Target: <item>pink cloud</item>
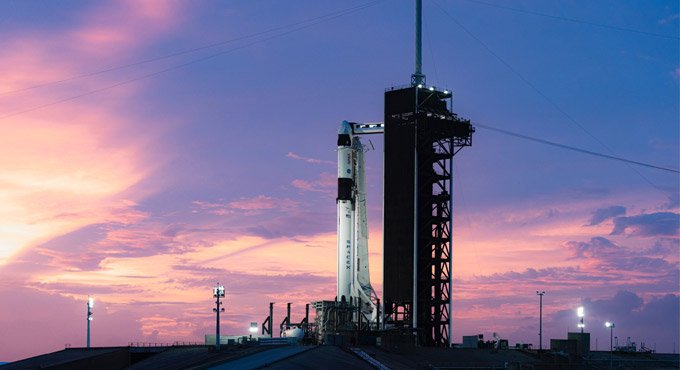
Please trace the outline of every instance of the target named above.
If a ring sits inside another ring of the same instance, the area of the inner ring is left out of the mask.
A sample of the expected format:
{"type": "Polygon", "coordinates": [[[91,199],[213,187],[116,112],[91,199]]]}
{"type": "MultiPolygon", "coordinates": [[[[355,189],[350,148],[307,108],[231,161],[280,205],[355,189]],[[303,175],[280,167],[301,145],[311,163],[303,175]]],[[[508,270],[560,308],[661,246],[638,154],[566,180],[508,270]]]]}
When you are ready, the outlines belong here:
{"type": "Polygon", "coordinates": [[[142,46],[154,38],[171,30],[185,13],[184,5],[179,2],[158,1],[154,0],[141,2],[126,0],[126,1],[107,3],[98,3],[86,13],[82,15],[81,26],[73,29],[70,36],[74,38],[76,47],[79,51],[98,56],[115,56],[119,57],[121,52],[129,53],[130,49],[142,46]]]}
{"type": "Polygon", "coordinates": [[[334,166],[335,162],[324,160],[308,157],[301,156],[293,152],[288,152],[286,156],[286,157],[294,159],[303,161],[307,163],[318,164],[330,164],[334,166]]]}
{"type": "MultiPolygon", "coordinates": [[[[9,360],[59,348],[64,342],[82,346],[80,330],[57,330],[61,322],[80,321],[78,301],[83,303],[89,293],[97,298],[96,313],[96,345],[124,344],[130,341],[202,341],[204,334],[211,332],[214,318],[205,307],[210,304],[209,288],[217,281],[226,282],[230,304],[224,316],[224,331],[231,334],[239,333],[244,322],[261,321],[265,315],[268,302],[294,302],[294,316],[301,317],[304,304],[318,297],[332,298],[334,294],[334,276],[335,262],[335,234],[311,237],[304,241],[282,238],[271,241],[252,237],[206,241],[205,237],[220,238],[214,232],[204,235],[189,228],[167,233],[159,226],[141,221],[129,231],[129,226],[106,231],[103,239],[85,247],[86,252],[59,249],[52,245],[36,251],[52,259],[48,266],[39,266],[31,271],[23,270],[17,281],[5,279],[13,270],[5,268],[0,271],[3,275],[2,293],[18,300],[22,291],[57,302],[63,310],[55,313],[52,317],[74,316],[55,323],[48,346],[20,350],[15,346],[2,347],[12,350],[9,360]],[[86,270],[75,268],[78,258],[88,258],[89,253],[102,253],[104,257],[94,268],[86,270]],[[157,249],[156,245],[194,245],[190,248],[157,249]],[[118,331],[108,324],[110,314],[117,321],[118,331]],[[298,259],[301,252],[314,254],[316,258],[298,259]],[[308,244],[326,246],[307,251],[308,244]],[[232,257],[233,253],[239,253],[238,258],[232,257]],[[132,250],[147,251],[138,254],[132,250]]],[[[15,304],[0,307],[0,317],[9,317],[17,313],[15,304]]],[[[276,307],[279,316],[285,308],[284,303],[276,307]]],[[[40,260],[31,257],[32,265],[40,260]]]]}
{"type": "MultiPolygon", "coordinates": [[[[501,207],[476,211],[459,207],[454,215],[453,272],[454,276],[453,295],[454,336],[458,341],[462,335],[497,332],[513,341],[523,341],[536,344],[537,337],[528,334],[537,331],[537,303],[532,300],[536,289],[547,289],[544,311],[544,338],[560,338],[565,336],[567,324],[576,329],[572,311],[569,320],[554,316],[558,311],[576,307],[587,297],[595,299],[611,296],[613,290],[626,290],[634,292],[647,302],[677,291],[678,257],[669,251],[677,248],[677,240],[666,235],[672,227],[655,230],[656,238],[642,235],[610,235],[624,207],[633,218],[618,223],[631,228],[652,221],[633,215],[647,215],[639,205],[650,207],[649,195],[632,194],[611,194],[594,201],[543,202],[535,200],[528,204],[505,209],[501,207]]],[[[661,194],[650,202],[660,204],[666,201],[661,194]]],[[[654,215],[667,219],[670,214],[654,215]]]]}
{"type": "Polygon", "coordinates": [[[259,195],[251,198],[242,198],[228,202],[193,201],[194,212],[203,211],[213,215],[224,216],[232,215],[236,212],[242,212],[248,215],[260,214],[264,211],[279,210],[289,210],[297,205],[297,202],[287,198],[279,198],[263,195],[259,195]]]}
{"type": "Polygon", "coordinates": [[[0,109],[8,114],[0,116],[0,154],[3,170],[0,176],[0,200],[3,204],[0,216],[4,221],[0,226],[0,266],[20,250],[88,225],[103,222],[133,223],[146,216],[133,210],[132,204],[148,192],[132,189],[166,159],[149,152],[147,143],[158,133],[148,129],[140,132],[137,122],[119,105],[127,99],[134,99],[137,87],[129,85],[106,92],[110,98],[95,105],[77,99],[58,102],[69,96],[114,82],[106,75],[93,79],[80,79],[33,89],[36,85],[63,80],[92,69],[102,54],[131,55],[138,46],[169,30],[179,13],[175,3],[151,2],[139,6],[136,2],[98,3],[74,22],[67,32],[50,34],[6,34],[7,52],[0,55],[0,68],[6,72],[0,85],[0,109]],[[111,43],[120,44],[115,47],[105,47],[111,43]]]}
{"type": "MultiPolygon", "coordinates": [[[[331,298],[335,295],[336,240],[335,231],[319,229],[303,236],[294,234],[310,228],[311,221],[332,213],[296,214],[297,207],[287,208],[280,219],[277,215],[286,204],[278,198],[261,195],[227,202],[194,202],[192,206],[199,210],[229,209],[235,211],[263,211],[257,218],[274,234],[270,238],[243,233],[241,227],[255,225],[249,221],[227,230],[217,219],[229,224],[245,217],[241,214],[186,220],[194,223],[169,225],[148,215],[134,213],[135,202],[121,208],[121,219],[132,222],[114,227],[107,224],[104,237],[91,243],[84,253],[73,251],[67,257],[61,249],[49,248],[42,251],[56,262],[51,267],[34,270],[26,280],[29,288],[45,294],[55,294],[81,300],[86,292],[95,292],[112,312],[122,312],[137,319],[136,326],[125,327],[130,335],[125,340],[149,340],[169,342],[176,340],[201,341],[203,335],[211,332],[214,318],[206,307],[210,300],[210,287],[218,281],[226,283],[230,305],[225,317],[224,331],[229,334],[246,333],[243,322],[260,321],[266,316],[268,301],[277,302],[275,316],[282,317],[286,302],[294,302],[293,316],[300,319],[305,303],[316,299],[331,298]],[[98,258],[94,268],[77,271],[75,258],[88,258],[92,255],[98,258]],[[282,235],[280,230],[293,231],[291,235],[282,235]]],[[[615,199],[596,204],[550,204],[530,209],[494,210],[486,218],[479,214],[469,215],[475,222],[462,222],[456,228],[454,248],[454,336],[497,331],[513,340],[535,342],[527,333],[534,333],[535,304],[530,299],[537,288],[548,287],[550,296],[544,312],[546,337],[563,337],[566,320],[558,313],[578,304],[586,297],[610,297],[612,287],[654,291],[651,296],[639,294],[645,302],[651,302],[676,285],[677,269],[672,256],[664,258],[664,251],[673,245],[660,245],[658,259],[637,253],[638,241],[628,238],[632,245],[624,244],[613,235],[608,243],[593,237],[609,233],[611,224],[601,227],[585,226],[593,213],[609,204],[624,204],[631,209],[636,208],[624,199],[615,199]]],[[[381,279],[381,255],[380,225],[371,225],[370,244],[372,281],[379,290],[381,279]]]]}
{"type": "Polygon", "coordinates": [[[245,210],[264,210],[278,208],[290,208],[297,203],[289,199],[278,199],[262,195],[253,198],[247,199],[242,199],[230,202],[227,206],[234,209],[245,210]]]}
{"type": "Polygon", "coordinates": [[[326,172],[322,172],[317,179],[313,180],[308,180],[296,179],[291,182],[292,186],[298,189],[306,191],[326,193],[331,193],[333,188],[337,185],[337,176],[333,174],[326,172]]]}

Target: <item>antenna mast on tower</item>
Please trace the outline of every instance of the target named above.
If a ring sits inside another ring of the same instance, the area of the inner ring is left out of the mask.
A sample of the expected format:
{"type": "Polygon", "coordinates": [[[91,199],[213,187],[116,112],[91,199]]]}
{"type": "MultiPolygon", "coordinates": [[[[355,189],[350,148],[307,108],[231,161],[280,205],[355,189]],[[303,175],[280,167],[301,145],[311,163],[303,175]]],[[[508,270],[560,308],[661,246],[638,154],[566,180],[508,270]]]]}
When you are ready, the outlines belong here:
{"type": "Polygon", "coordinates": [[[416,0],[416,22],[415,45],[415,71],[411,78],[411,82],[413,86],[421,85],[425,85],[425,76],[422,72],[422,0],[416,0]]]}

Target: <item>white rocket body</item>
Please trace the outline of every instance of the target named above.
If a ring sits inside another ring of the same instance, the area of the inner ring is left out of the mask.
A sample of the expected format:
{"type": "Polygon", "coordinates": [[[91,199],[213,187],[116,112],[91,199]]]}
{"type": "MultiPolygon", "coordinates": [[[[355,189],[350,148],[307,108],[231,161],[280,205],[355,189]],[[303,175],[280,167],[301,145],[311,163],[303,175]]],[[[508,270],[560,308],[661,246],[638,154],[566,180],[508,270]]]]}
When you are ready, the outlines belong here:
{"type": "Polygon", "coordinates": [[[346,301],[356,304],[361,300],[361,311],[365,318],[372,322],[376,322],[377,312],[377,296],[370,283],[368,255],[368,233],[366,207],[366,199],[364,173],[364,148],[358,137],[352,135],[352,128],[348,122],[343,121],[338,138],[338,196],[337,201],[338,223],[338,284],[337,299],[342,302],[343,296],[346,301]]]}
{"type": "Polygon", "coordinates": [[[338,134],[338,176],[337,219],[337,244],[338,262],[337,285],[337,299],[340,301],[344,300],[349,302],[353,287],[354,274],[353,263],[354,258],[353,237],[353,191],[354,185],[352,149],[351,148],[351,129],[345,121],[338,134]]]}

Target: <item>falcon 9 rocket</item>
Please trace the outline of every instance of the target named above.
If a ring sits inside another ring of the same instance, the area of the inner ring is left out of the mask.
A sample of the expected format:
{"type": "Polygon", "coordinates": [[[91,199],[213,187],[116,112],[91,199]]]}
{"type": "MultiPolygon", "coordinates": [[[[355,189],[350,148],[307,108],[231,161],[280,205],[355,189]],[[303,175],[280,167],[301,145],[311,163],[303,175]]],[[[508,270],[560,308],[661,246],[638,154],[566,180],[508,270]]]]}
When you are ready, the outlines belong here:
{"type": "Polygon", "coordinates": [[[353,135],[352,123],[343,120],[338,133],[338,193],[336,201],[337,205],[337,244],[338,262],[337,285],[337,300],[358,304],[361,301],[361,312],[370,322],[375,322],[377,315],[377,296],[370,283],[370,279],[368,259],[368,234],[366,208],[366,200],[364,174],[364,148],[358,136],[353,135]]]}

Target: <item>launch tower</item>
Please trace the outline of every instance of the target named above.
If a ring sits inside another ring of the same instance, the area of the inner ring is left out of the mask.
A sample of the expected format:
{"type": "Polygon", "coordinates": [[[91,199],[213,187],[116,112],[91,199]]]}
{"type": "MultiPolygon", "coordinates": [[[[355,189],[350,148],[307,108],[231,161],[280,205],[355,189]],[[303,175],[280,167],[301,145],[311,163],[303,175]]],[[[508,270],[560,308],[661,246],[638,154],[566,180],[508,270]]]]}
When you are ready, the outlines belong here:
{"type": "Polygon", "coordinates": [[[337,296],[335,300],[314,302],[319,337],[323,339],[326,334],[395,329],[398,337],[412,340],[414,332],[422,346],[451,346],[451,308],[453,156],[464,147],[470,146],[474,129],[469,120],[459,118],[452,110],[452,92],[426,85],[425,76],[421,70],[421,0],[416,0],[416,69],[409,86],[389,89],[385,92],[384,122],[358,123],[343,121],[338,132],[337,250],[338,254],[337,296]],[[368,235],[364,175],[364,149],[358,136],[384,133],[383,244],[384,257],[383,276],[383,306],[371,286],[368,269],[368,235]]]}
{"type": "Polygon", "coordinates": [[[421,71],[421,0],[416,1],[416,69],[412,77],[410,86],[388,89],[385,93],[384,120],[384,200],[383,216],[384,246],[384,281],[383,292],[384,312],[387,318],[385,324],[417,330],[422,345],[433,346],[449,346],[451,342],[451,305],[453,156],[466,146],[470,146],[474,129],[469,120],[462,119],[451,111],[452,92],[425,85],[425,76],[421,71]]]}

